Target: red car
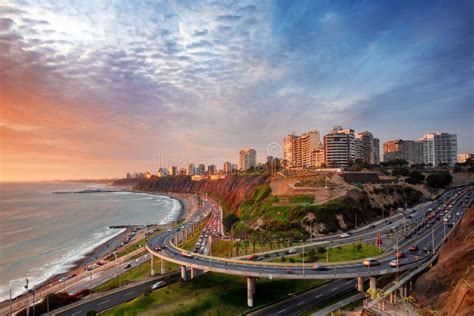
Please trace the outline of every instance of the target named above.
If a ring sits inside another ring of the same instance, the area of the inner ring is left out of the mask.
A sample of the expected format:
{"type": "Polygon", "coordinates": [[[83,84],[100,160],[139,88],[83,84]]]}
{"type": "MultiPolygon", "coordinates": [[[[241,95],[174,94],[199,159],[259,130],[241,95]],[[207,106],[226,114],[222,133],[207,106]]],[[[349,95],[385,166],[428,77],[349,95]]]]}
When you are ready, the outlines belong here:
{"type": "Polygon", "coordinates": [[[404,252],[397,252],[396,254],[396,258],[402,258],[406,256],[404,252]]]}
{"type": "Polygon", "coordinates": [[[409,247],[409,250],[413,252],[418,251],[418,247],[415,245],[413,245],[409,247]]]}

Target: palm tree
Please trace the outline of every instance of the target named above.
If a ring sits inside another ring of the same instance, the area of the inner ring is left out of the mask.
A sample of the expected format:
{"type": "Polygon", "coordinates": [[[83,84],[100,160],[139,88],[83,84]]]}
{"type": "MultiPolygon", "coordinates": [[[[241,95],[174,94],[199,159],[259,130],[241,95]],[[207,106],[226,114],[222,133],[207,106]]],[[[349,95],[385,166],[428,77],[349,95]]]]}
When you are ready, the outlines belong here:
{"type": "Polygon", "coordinates": [[[237,257],[239,254],[239,249],[241,249],[242,245],[240,241],[238,241],[235,243],[236,253],[237,257]]]}
{"type": "Polygon", "coordinates": [[[244,249],[246,254],[247,252],[247,250],[250,244],[251,243],[247,240],[249,239],[245,239],[243,243],[244,245],[244,249]]]}

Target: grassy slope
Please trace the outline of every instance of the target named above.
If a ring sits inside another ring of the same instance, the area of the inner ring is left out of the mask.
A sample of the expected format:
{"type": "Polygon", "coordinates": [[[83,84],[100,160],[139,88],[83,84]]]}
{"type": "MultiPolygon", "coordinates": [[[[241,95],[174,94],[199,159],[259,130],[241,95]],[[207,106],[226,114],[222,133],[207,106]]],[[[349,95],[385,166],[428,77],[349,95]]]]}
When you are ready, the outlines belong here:
{"type": "MultiPolygon", "coordinates": [[[[163,289],[154,292],[148,297],[142,296],[130,302],[124,304],[103,314],[105,315],[134,315],[138,314],[149,315],[236,315],[248,309],[246,299],[246,279],[242,277],[209,273],[187,282],[170,285],[163,289]]],[[[255,305],[257,306],[283,298],[292,293],[320,285],[325,281],[317,280],[296,281],[292,280],[258,280],[255,299],[255,305]]]]}

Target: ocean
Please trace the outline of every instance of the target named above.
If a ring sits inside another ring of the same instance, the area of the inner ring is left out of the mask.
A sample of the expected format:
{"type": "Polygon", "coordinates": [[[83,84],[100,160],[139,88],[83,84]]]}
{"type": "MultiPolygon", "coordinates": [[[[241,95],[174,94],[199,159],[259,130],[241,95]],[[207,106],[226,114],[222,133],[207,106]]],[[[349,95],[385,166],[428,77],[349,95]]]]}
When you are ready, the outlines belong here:
{"type": "Polygon", "coordinates": [[[73,263],[82,258],[97,246],[106,242],[121,233],[124,229],[110,229],[109,226],[120,225],[132,225],[165,224],[176,220],[181,210],[181,204],[177,200],[164,196],[142,193],[120,192],[94,193],[73,193],[53,194],[53,192],[75,192],[83,190],[106,189],[116,189],[99,185],[83,183],[61,183],[46,182],[42,183],[0,183],[0,301],[7,299],[11,287],[14,297],[22,292],[27,277],[31,288],[53,276],[63,273],[73,267],[73,263]]]}

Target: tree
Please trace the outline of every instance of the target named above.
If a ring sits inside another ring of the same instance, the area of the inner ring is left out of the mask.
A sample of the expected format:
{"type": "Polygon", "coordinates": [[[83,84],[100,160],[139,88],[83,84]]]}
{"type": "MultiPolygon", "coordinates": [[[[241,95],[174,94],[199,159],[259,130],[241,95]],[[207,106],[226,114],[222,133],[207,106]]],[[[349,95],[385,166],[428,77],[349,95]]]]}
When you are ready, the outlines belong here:
{"type": "Polygon", "coordinates": [[[421,172],[417,171],[411,171],[408,179],[406,179],[406,183],[407,182],[411,184],[420,184],[424,182],[425,178],[425,177],[421,172]]]}
{"type": "Polygon", "coordinates": [[[443,173],[431,174],[429,175],[426,180],[428,185],[432,188],[444,188],[448,186],[454,178],[447,172],[441,172],[443,173]]]}
{"type": "Polygon", "coordinates": [[[230,214],[228,214],[224,219],[223,223],[227,231],[229,231],[235,223],[239,222],[240,220],[240,218],[234,214],[232,213],[230,214]]]}

